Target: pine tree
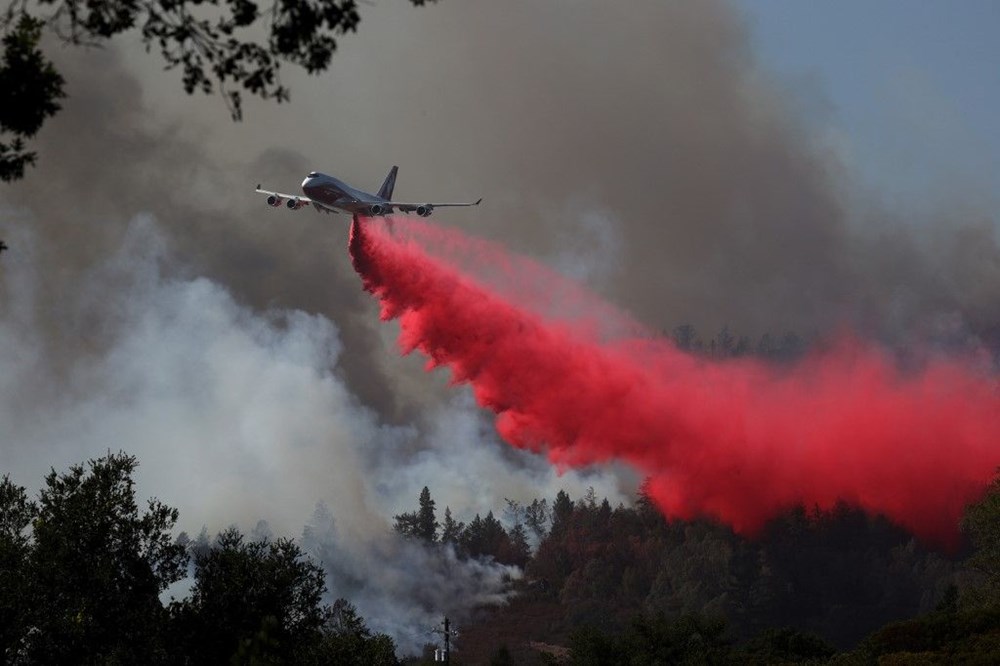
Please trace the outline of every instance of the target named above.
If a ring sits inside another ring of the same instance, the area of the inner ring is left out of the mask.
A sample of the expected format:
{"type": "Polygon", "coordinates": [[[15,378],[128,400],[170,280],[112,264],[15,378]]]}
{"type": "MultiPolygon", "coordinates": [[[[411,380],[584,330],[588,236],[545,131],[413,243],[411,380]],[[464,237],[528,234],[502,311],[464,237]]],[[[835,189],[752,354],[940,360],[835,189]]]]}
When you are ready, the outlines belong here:
{"type": "Polygon", "coordinates": [[[541,540],[546,534],[548,530],[548,522],[550,517],[548,504],[546,499],[539,500],[535,499],[532,503],[525,508],[525,521],[528,527],[535,535],[538,540],[541,540]]]}
{"type": "Polygon", "coordinates": [[[531,556],[531,549],[527,537],[527,532],[522,524],[517,524],[510,530],[509,535],[510,552],[508,559],[510,563],[518,566],[524,568],[531,556]]]}
{"type": "Polygon", "coordinates": [[[430,543],[436,542],[437,538],[437,529],[440,524],[436,521],[435,510],[435,503],[431,498],[428,487],[426,485],[422,490],[419,499],[419,509],[417,515],[417,532],[416,536],[430,543]]]}
{"type": "Polygon", "coordinates": [[[572,517],[574,509],[574,505],[568,494],[563,490],[559,490],[552,507],[552,524],[551,535],[556,536],[561,535],[566,529],[572,517]]]}
{"type": "Polygon", "coordinates": [[[458,544],[461,537],[465,529],[465,522],[458,522],[453,519],[450,508],[446,506],[440,541],[443,544],[449,543],[458,544]]]}
{"type": "Polygon", "coordinates": [[[435,516],[435,502],[431,499],[428,487],[422,489],[419,499],[419,509],[415,512],[408,512],[394,516],[394,530],[404,536],[417,538],[432,543],[436,542],[438,523],[435,516]]]}

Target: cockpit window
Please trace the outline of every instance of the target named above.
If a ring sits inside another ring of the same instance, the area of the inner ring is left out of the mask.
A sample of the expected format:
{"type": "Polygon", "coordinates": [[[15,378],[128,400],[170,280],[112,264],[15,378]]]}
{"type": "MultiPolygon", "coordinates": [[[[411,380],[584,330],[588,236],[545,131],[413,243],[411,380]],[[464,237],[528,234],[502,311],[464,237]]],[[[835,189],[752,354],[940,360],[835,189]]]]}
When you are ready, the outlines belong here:
{"type": "Polygon", "coordinates": [[[308,177],[313,178],[311,177],[316,177],[320,174],[318,172],[314,171],[313,171],[308,174],[308,177]]]}

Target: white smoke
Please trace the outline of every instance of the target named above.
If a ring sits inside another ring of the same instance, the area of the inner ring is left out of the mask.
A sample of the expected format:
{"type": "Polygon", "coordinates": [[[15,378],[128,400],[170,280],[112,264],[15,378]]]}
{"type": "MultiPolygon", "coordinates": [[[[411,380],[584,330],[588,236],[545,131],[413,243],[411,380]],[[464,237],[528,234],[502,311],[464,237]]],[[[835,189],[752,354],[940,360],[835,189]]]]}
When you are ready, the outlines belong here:
{"type": "Polygon", "coordinates": [[[613,504],[630,501],[621,487],[624,479],[628,479],[628,472],[622,469],[617,476],[604,469],[558,471],[541,456],[514,449],[500,441],[492,425],[492,417],[476,409],[470,390],[462,389],[450,402],[436,410],[427,428],[426,447],[407,455],[385,450],[377,466],[385,470],[392,469],[392,473],[379,474],[378,494],[386,499],[387,511],[392,505],[390,498],[405,497],[410,508],[415,504],[423,486],[429,486],[440,518],[445,507],[450,507],[456,520],[469,521],[476,513],[483,515],[492,510],[498,519],[502,518],[503,499],[507,498],[524,503],[536,498],[553,498],[560,489],[565,490],[574,500],[583,497],[592,487],[598,498],[606,498],[613,504]]]}
{"type": "Polygon", "coordinates": [[[400,436],[397,431],[379,427],[370,412],[360,407],[333,373],[341,348],[334,325],[325,318],[294,311],[256,314],[238,305],[223,287],[205,279],[170,276],[165,242],[150,218],[135,219],[118,254],[83,278],[74,297],[59,306],[69,335],[78,336],[91,353],[78,356],[68,367],[54,368],[46,360],[47,351],[32,314],[53,304],[32,302],[34,266],[27,261],[4,266],[10,277],[2,321],[4,394],[2,405],[5,447],[1,464],[33,486],[45,470],[120,449],[138,456],[141,488],[180,508],[183,525],[206,525],[212,528],[264,519],[283,530],[302,523],[317,499],[353,506],[355,519],[344,520],[364,531],[385,523],[368,506],[358,453],[361,443],[400,436]],[[18,408],[19,397],[33,399],[32,409],[18,408]]]}
{"type": "Polygon", "coordinates": [[[357,605],[373,630],[386,633],[395,639],[398,649],[405,654],[417,654],[425,643],[434,642],[429,630],[438,624],[444,616],[459,620],[469,617],[477,607],[503,605],[512,594],[509,583],[522,575],[519,569],[490,561],[459,560],[451,546],[426,545],[421,542],[385,534],[368,542],[365,549],[367,557],[358,557],[350,552],[350,544],[345,541],[329,508],[320,504],[303,534],[303,545],[326,568],[330,588],[357,605]]]}
{"type": "Polygon", "coordinates": [[[429,485],[438,501],[439,519],[448,504],[459,518],[502,508],[505,496],[527,502],[565,487],[577,498],[591,485],[616,502],[623,499],[614,476],[570,473],[560,478],[545,461],[502,445],[466,393],[428,415],[429,428],[386,426],[355,398],[336,372],[343,350],[335,324],[325,317],[292,310],[254,311],[237,303],[225,286],[187,273],[151,217],[133,219],[119,249],[107,261],[84,272],[72,292],[42,303],[46,267],[35,261],[35,240],[25,224],[8,224],[2,234],[12,248],[0,263],[0,471],[33,492],[46,472],[119,450],[136,455],[140,464],[136,477],[139,495],[157,497],[180,511],[179,529],[197,534],[204,526],[211,534],[234,524],[247,531],[263,519],[276,536],[304,536],[303,544],[327,567],[332,595],[350,598],[374,628],[390,633],[403,651],[415,651],[427,640],[426,631],[444,613],[460,618],[480,604],[503,602],[508,581],[520,572],[494,563],[462,562],[449,551],[428,548],[396,538],[391,529],[392,514],[414,509],[421,487],[429,485]],[[58,340],[74,340],[69,360],[61,359],[58,340]],[[46,331],[42,319],[62,322],[59,332],[46,331]]]}

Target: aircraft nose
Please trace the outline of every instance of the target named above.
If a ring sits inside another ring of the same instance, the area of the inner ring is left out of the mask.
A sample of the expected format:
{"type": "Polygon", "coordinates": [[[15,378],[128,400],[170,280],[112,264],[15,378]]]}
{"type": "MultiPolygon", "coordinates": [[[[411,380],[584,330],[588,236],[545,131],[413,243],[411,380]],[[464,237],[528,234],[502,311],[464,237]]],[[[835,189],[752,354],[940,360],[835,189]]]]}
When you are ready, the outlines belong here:
{"type": "Polygon", "coordinates": [[[312,173],[303,180],[301,188],[307,196],[311,196],[315,189],[319,184],[320,178],[312,173]]]}

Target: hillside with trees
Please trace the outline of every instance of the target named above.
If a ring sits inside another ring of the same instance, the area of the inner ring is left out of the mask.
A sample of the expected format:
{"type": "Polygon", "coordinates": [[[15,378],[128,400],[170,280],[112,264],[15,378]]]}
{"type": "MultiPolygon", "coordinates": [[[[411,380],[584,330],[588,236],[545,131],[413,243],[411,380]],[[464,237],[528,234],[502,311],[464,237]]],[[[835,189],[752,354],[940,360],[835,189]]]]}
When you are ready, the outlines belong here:
{"type": "MultiPolygon", "coordinates": [[[[932,550],[883,517],[868,515],[843,503],[828,511],[798,507],[771,521],[761,534],[749,539],[710,521],[667,521],[642,494],[634,507],[613,506],[591,493],[575,501],[562,491],[552,501],[536,500],[526,507],[507,501],[507,538],[495,537],[489,550],[473,554],[464,544],[477,542],[461,535],[456,544],[463,557],[487,556],[508,564],[516,561],[510,543],[531,524],[536,546],[529,552],[516,599],[466,628],[459,644],[468,663],[485,663],[498,654],[484,652],[483,645],[513,656],[513,663],[542,663],[566,648],[574,663],[625,663],[621,655],[637,653],[634,663],[670,663],[687,660],[773,663],[778,657],[790,661],[844,658],[843,652],[882,654],[909,650],[932,651],[983,634],[997,637],[995,573],[984,561],[998,561],[988,554],[1000,515],[994,505],[1000,486],[969,512],[965,527],[975,550],[947,555],[932,550]],[[906,644],[907,635],[920,633],[925,625],[936,627],[937,642],[906,644]],[[687,641],[697,635],[700,648],[688,654],[687,641]],[[937,626],[948,622],[949,634],[937,626]]],[[[503,528],[492,515],[472,521],[503,528]]],[[[433,502],[425,488],[422,506],[433,502]]]]}
{"type": "MultiPolygon", "coordinates": [[[[1000,653],[1000,479],[981,502],[969,508],[962,526],[968,543],[962,552],[942,555],[886,520],[842,504],[829,511],[792,508],[751,539],[708,521],[667,521],[641,493],[634,506],[612,506],[592,491],[575,500],[565,492],[525,504],[510,500],[501,509],[460,522],[448,506],[441,521],[429,487],[420,493],[415,510],[395,516],[395,532],[431,553],[521,566],[524,576],[509,581],[515,594],[507,605],[479,609],[474,617],[459,618],[452,659],[454,664],[848,663],[949,662],[996,663],[1000,653]]],[[[323,567],[291,539],[251,538],[231,527],[211,539],[172,535],[179,513],[158,500],[138,504],[132,478],[139,461],[125,454],[110,454],[62,473],[50,472],[35,499],[5,476],[0,483],[0,663],[372,664],[433,663],[431,640],[423,655],[400,656],[391,637],[372,631],[350,600],[332,598],[323,567]],[[164,601],[164,592],[181,579],[191,582],[187,594],[164,601]]]]}

